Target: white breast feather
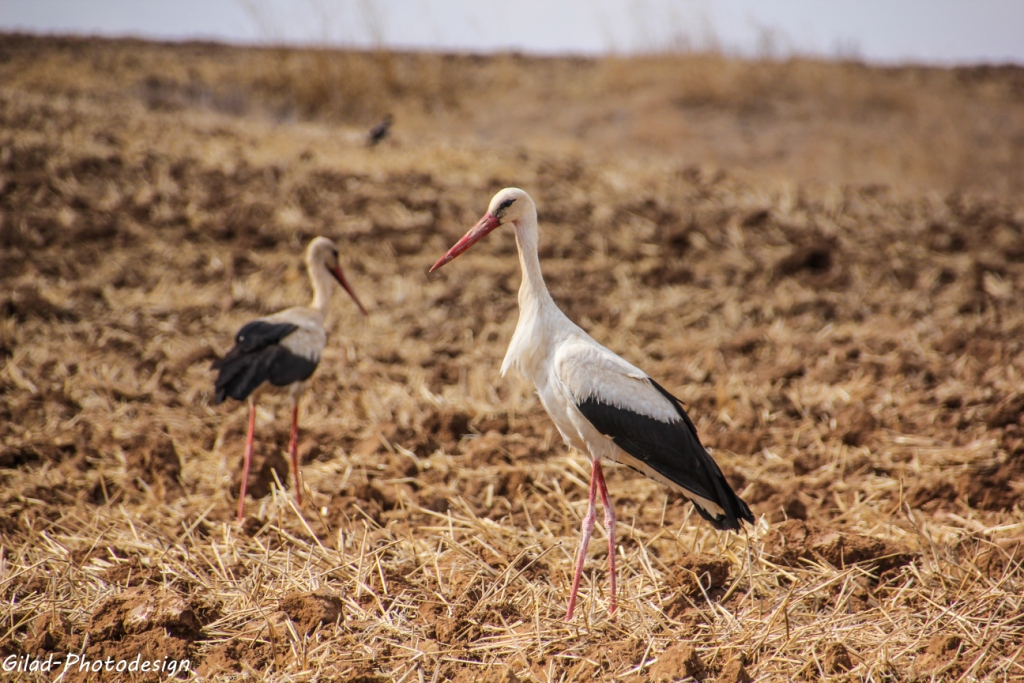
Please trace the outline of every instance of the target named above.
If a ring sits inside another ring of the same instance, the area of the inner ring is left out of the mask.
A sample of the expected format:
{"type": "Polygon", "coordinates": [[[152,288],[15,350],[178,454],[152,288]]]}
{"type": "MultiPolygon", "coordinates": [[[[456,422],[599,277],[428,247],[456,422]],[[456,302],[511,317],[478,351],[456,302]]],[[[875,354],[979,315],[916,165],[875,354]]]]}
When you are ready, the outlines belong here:
{"type": "Polygon", "coordinates": [[[326,333],[321,329],[313,329],[301,327],[280,341],[280,345],[284,347],[296,355],[306,358],[315,362],[319,362],[326,343],[326,333]]]}
{"type": "Polygon", "coordinates": [[[293,307],[264,318],[267,322],[276,323],[290,323],[299,327],[280,341],[280,345],[297,355],[318,363],[326,345],[327,335],[315,312],[305,307],[293,307]]]}

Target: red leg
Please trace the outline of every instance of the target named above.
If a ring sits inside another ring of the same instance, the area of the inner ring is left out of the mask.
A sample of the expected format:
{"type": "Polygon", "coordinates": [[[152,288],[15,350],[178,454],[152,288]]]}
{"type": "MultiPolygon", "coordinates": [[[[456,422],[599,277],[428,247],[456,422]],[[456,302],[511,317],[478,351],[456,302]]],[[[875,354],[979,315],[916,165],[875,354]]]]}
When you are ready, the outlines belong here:
{"type": "Polygon", "coordinates": [[[605,525],[608,537],[608,550],[610,581],[610,600],[609,613],[614,614],[616,607],[616,597],[617,579],[615,553],[615,530],[616,518],[613,505],[611,503],[607,487],[599,461],[594,460],[594,468],[605,514],[605,525]]]}
{"type": "Polygon", "coordinates": [[[248,429],[241,482],[239,497],[237,522],[242,522],[244,518],[244,512],[245,498],[253,450],[253,443],[256,413],[254,400],[249,399],[249,414],[248,429]]]}
{"type": "Polygon", "coordinates": [[[297,444],[298,424],[298,401],[294,401],[292,416],[292,423],[290,435],[289,450],[292,468],[292,475],[296,493],[297,502],[300,507],[302,504],[302,489],[298,464],[297,444]]]}
{"type": "Polygon", "coordinates": [[[586,551],[591,537],[596,519],[596,505],[597,481],[595,473],[600,472],[596,459],[593,463],[589,491],[588,511],[582,521],[582,534],[581,543],[574,571],[574,577],[565,621],[570,621],[573,616],[583,569],[586,551]]]}

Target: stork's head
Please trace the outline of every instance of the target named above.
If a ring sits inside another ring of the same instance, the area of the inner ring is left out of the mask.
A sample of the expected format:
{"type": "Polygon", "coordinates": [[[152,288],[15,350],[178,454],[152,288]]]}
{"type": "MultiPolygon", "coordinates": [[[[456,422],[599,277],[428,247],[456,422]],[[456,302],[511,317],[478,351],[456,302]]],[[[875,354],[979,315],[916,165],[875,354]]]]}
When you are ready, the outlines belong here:
{"type": "Polygon", "coordinates": [[[439,260],[431,268],[430,273],[448,263],[497,227],[510,223],[515,223],[529,214],[535,208],[532,200],[526,192],[518,188],[505,188],[497,193],[492,199],[487,212],[477,223],[474,227],[439,260]]]}
{"type": "Polygon", "coordinates": [[[355,295],[340,266],[339,257],[339,250],[333,241],[325,237],[320,236],[313,239],[307,248],[306,255],[306,263],[311,275],[315,278],[317,271],[326,270],[342,287],[350,296],[363,314],[367,314],[366,310],[355,295]]]}

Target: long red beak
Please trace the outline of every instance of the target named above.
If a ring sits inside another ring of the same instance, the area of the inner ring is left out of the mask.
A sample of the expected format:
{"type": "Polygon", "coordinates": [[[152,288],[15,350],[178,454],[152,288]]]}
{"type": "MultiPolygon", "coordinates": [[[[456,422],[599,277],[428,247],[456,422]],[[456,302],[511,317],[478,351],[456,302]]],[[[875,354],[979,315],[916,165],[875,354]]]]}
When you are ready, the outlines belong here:
{"type": "Polygon", "coordinates": [[[428,272],[432,272],[446,264],[464,252],[471,246],[499,226],[499,219],[495,216],[489,213],[481,218],[476,225],[472,228],[440,259],[432,266],[428,272]]]}
{"type": "Polygon", "coordinates": [[[368,315],[366,310],[358,299],[339,266],[339,267],[329,269],[339,283],[351,297],[357,306],[364,315],[368,315]]]}

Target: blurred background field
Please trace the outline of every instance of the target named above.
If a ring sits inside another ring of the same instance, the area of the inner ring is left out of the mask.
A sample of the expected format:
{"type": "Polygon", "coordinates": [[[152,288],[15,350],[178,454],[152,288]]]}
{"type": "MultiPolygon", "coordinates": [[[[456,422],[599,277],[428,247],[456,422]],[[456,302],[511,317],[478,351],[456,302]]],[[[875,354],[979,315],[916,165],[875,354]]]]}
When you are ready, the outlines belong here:
{"type": "Polygon", "coordinates": [[[721,54],[586,58],[255,48],[4,35],[0,45],[0,521],[3,655],[83,650],[90,656],[188,657],[205,679],[380,681],[743,679],[744,671],[759,680],[1011,680],[1024,676],[1022,526],[1024,317],[1019,304],[1024,275],[1024,71],[1015,67],[879,67],[804,59],[748,61],[721,54]],[[698,521],[681,498],[623,468],[608,477],[621,522],[622,610],[615,622],[606,617],[604,544],[593,542],[577,622],[561,621],[586,490],[586,460],[565,448],[526,383],[497,373],[515,322],[519,276],[512,233],[498,232],[436,277],[425,271],[483,212],[492,193],[508,184],[526,188],[540,206],[542,264],[555,300],[584,328],[680,396],[733,484],[759,516],[747,535],[719,534],[698,521]],[[245,424],[244,406],[211,406],[210,360],[225,351],[241,322],[309,297],[301,250],[318,233],[333,237],[369,319],[340,299],[333,308],[328,350],[303,407],[302,457],[311,504],[297,511],[286,489],[287,403],[267,401],[258,416],[258,471],[245,525],[231,524],[245,424]],[[390,112],[393,133],[375,148],[365,146],[366,131],[390,112]]]}

